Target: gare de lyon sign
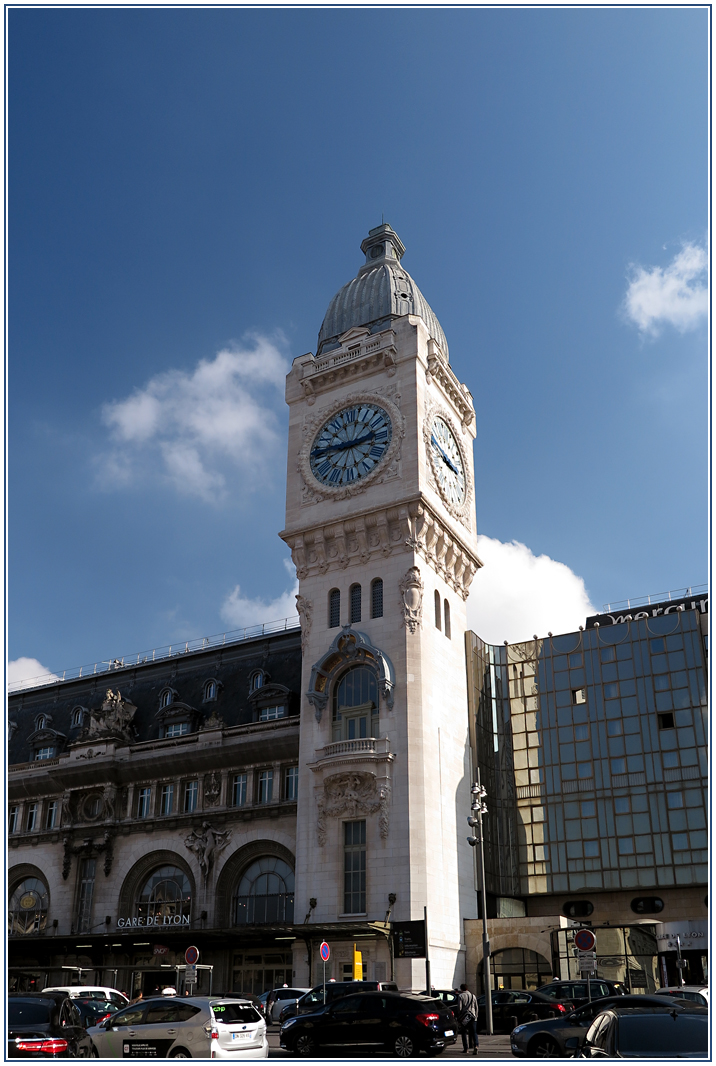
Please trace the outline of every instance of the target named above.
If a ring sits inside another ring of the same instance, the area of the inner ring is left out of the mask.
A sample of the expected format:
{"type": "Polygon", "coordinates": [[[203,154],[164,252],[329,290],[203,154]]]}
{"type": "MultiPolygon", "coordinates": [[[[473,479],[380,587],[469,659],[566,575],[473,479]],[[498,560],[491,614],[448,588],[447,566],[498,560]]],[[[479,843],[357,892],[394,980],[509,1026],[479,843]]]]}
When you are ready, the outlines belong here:
{"type": "Polygon", "coordinates": [[[117,918],[117,928],[130,928],[166,926],[190,926],[190,919],[188,915],[170,915],[158,916],[150,917],[117,918]]]}

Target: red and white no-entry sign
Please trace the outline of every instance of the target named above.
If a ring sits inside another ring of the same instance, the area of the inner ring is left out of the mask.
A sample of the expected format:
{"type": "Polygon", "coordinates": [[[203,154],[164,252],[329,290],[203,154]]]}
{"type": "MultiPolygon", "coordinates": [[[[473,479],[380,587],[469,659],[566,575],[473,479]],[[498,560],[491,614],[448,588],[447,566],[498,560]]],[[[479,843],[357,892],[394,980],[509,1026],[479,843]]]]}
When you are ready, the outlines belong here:
{"type": "Polygon", "coordinates": [[[330,955],[330,948],[327,942],[323,941],[320,946],[320,953],[321,959],[325,962],[329,961],[330,955]]]}
{"type": "Polygon", "coordinates": [[[191,946],[186,949],[185,954],[185,962],[189,965],[194,965],[198,962],[199,956],[199,950],[196,946],[191,946]]]}

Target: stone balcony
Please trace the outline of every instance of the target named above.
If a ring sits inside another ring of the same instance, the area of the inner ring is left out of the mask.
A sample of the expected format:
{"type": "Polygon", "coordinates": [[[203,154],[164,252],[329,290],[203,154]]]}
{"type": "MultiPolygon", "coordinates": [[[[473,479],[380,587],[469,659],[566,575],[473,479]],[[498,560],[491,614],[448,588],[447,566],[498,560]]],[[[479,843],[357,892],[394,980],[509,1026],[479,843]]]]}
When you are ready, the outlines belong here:
{"type": "Polygon", "coordinates": [[[354,765],[358,763],[369,762],[392,762],[396,755],[390,751],[390,741],[387,736],[380,738],[365,738],[336,741],[316,750],[315,759],[310,765],[314,771],[336,764],[354,765]]]}

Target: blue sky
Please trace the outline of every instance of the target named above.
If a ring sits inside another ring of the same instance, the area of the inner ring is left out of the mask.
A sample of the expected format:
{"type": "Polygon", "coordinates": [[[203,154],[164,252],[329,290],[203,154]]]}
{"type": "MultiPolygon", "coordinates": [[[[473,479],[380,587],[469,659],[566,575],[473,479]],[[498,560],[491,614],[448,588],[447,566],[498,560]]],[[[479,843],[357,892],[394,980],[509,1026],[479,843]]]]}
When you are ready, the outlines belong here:
{"type": "Polygon", "coordinates": [[[707,9],[211,10],[10,9],[8,38],[9,488],[9,654],[56,670],[223,630],[291,607],[292,585],[282,541],[287,416],[280,383],[291,358],[312,349],[329,299],[362,263],[359,242],[384,214],[408,248],[403,261],[442,322],[455,371],[474,393],[478,428],[475,450],[478,526],[493,564],[472,585],[487,614],[473,616],[489,640],[577,626],[583,607],[703,582],[707,575],[707,345],[704,253],[707,225],[707,9]],[[488,618],[510,600],[516,620],[488,618]],[[534,584],[532,599],[518,597],[521,579],[534,584]]]}

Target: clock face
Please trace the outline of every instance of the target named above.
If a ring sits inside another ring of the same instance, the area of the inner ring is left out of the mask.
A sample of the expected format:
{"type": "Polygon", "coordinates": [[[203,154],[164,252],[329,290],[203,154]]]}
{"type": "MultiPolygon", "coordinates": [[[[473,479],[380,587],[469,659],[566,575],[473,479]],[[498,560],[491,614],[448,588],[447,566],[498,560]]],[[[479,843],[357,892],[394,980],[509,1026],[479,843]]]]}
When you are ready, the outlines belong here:
{"type": "Polygon", "coordinates": [[[442,418],[435,417],[431,428],[430,445],[432,452],[433,467],[442,493],[446,500],[455,506],[461,506],[465,500],[466,490],[466,481],[462,457],[453,433],[442,418]]]}
{"type": "Polygon", "coordinates": [[[313,475],[323,485],[341,487],[348,485],[369,474],[382,459],[388,448],[392,438],[392,425],[388,413],[377,404],[368,402],[346,407],[330,418],[317,434],[310,450],[310,464],[313,475]]]}

